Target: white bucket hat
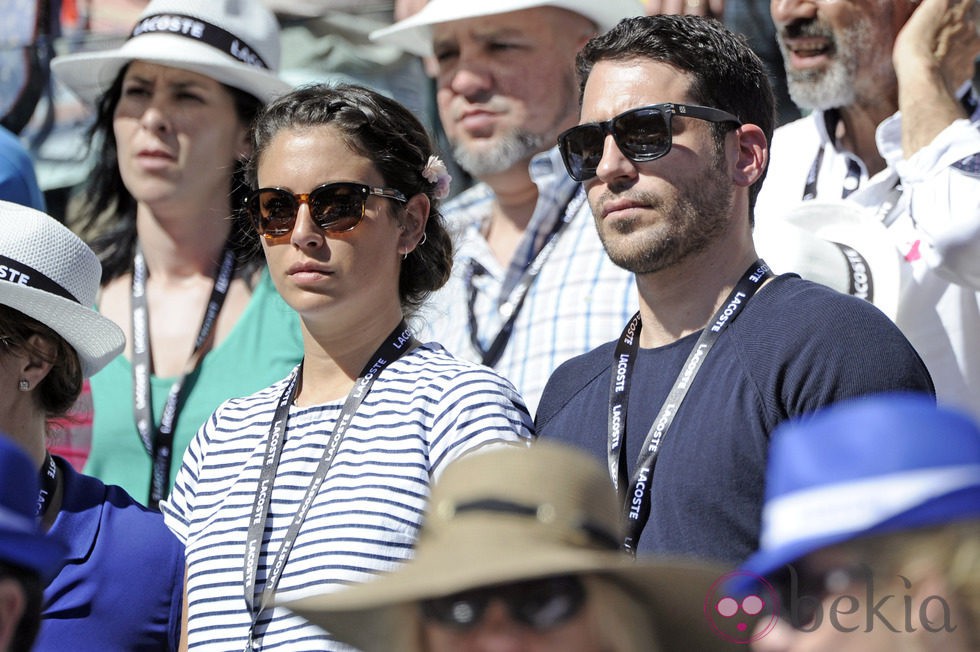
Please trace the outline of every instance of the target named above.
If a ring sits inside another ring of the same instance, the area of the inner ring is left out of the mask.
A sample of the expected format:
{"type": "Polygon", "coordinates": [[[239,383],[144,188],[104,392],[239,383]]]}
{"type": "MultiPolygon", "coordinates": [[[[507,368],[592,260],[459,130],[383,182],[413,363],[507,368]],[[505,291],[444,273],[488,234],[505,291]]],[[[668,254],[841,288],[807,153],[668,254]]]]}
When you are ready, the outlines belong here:
{"type": "Polygon", "coordinates": [[[0,304],[13,308],[46,325],[66,340],[78,354],[84,376],[88,377],[98,371],[122,351],[126,337],[117,325],[94,310],[101,277],[101,265],[95,253],[73,232],[53,218],[35,209],[10,202],[0,201],[0,304]]]}
{"type": "Polygon", "coordinates": [[[623,18],[644,14],[640,0],[486,0],[479,2],[472,0],[430,0],[419,12],[388,27],[371,32],[370,38],[375,41],[399,47],[408,52],[421,56],[433,55],[431,25],[546,6],[563,9],[577,13],[591,20],[601,33],[607,31],[623,18]]]}
{"type": "Polygon", "coordinates": [[[906,270],[901,255],[883,224],[864,208],[849,202],[805,201],[780,216],[758,221],[753,234],[757,252],[776,273],[795,272],[803,278],[823,284],[843,293],[865,299],[876,306],[892,320],[896,318],[906,270]]]}
{"type": "Polygon", "coordinates": [[[85,102],[92,104],[110,87],[125,64],[137,60],[193,71],[251,94],[265,103],[292,88],[277,76],[280,62],[280,44],[279,25],[274,14],[258,0],[153,0],[146,6],[127,41],[119,49],[54,57],[51,64],[54,74],[85,102]]]}

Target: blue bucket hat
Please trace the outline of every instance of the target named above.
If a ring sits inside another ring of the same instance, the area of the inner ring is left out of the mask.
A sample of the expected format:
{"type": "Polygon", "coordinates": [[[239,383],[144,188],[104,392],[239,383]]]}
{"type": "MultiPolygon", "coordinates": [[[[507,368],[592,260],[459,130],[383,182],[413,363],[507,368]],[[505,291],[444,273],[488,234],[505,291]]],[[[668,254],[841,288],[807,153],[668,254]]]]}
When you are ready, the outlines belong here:
{"type": "Polygon", "coordinates": [[[61,565],[65,553],[60,544],[43,533],[35,513],[39,495],[38,469],[26,454],[0,432],[0,562],[34,571],[45,580],[53,576],[61,565]]]}
{"type": "Polygon", "coordinates": [[[933,397],[914,394],[886,394],[841,402],[807,418],[784,423],[772,434],[759,550],[740,567],[747,577],[768,575],[818,549],[865,536],[943,524],[954,521],[980,518],[980,427],[963,412],[935,405],[933,397]]]}

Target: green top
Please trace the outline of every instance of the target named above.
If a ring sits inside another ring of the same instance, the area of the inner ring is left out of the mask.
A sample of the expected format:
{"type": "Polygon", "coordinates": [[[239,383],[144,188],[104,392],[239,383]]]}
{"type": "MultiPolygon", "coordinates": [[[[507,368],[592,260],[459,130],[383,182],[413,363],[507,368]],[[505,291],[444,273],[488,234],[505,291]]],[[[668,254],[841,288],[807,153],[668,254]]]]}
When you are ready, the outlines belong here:
{"type": "MultiPolygon", "coordinates": [[[[267,269],[263,271],[250,302],[226,339],[206,355],[194,373],[185,379],[185,399],[176,422],[170,482],[171,487],[186,448],[197,431],[210,417],[219,404],[228,398],[246,396],[287,376],[303,356],[299,317],[276,292],[267,269]]],[[[109,484],[119,485],[144,505],[149,495],[151,461],[137,432],[133,408],[132,364],[121,354],[91,379],[94,416],[92,428],[92,448],[84,471],[109,484]]],[[[151,379],[153,420],[158,427],[162,409],[175,378],[160,378],[154,375],[151,379]]],[[[196,328],[198,324],[188,324],[188,328],[196,328]]]]}

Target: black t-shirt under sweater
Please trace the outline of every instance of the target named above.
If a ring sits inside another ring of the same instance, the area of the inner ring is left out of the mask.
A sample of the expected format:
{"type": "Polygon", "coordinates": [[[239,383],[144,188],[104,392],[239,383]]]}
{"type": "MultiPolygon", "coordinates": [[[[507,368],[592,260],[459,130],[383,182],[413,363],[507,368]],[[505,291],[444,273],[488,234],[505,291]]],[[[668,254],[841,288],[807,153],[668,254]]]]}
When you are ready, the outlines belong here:
{"type": "MultiPolygon", "coordinates": [[[[738,564],[757,548],[769,434],[781,422],[849,397],[891,391],[935,392],[932,381],[920,357],[894,324],[873,305],[792,275],[782,275],[761,288],[736,319],[725,328],[705,360],[663,440],[653,476],[651,514],[640,541],[639,552],[688,555],[738,564]]],[[[564,363],[552,374],[540,401],[536,421],[539,437],[563,441],[589,450],[606,465],[610,379],[615,345],[614,341],[564,363]]],[[[640,350],[634,367],[627,418],[627,458],[631,475],[647,432],[701,332],[695,333],[664,347],[640,350]]]]}

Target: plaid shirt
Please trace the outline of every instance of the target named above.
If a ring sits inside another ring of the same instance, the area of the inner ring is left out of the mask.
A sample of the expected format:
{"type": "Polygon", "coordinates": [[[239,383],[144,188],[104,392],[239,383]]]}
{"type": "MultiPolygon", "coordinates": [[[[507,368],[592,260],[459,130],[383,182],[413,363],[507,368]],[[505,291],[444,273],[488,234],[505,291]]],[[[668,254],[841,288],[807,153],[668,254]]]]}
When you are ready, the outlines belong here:
{"type": "Polygon", "coordinates": [[[485,351],[506,321],[508,299],[568,208],[574,212],[525,297],[506,348],[494,368],[517,387],[533,414],[548,378],[559,364],[617,337],[638,306],[633,275],[613,264],[605,253],[595,229],[593,218],[580,186],[566,175],[556,148],[535,157],[529,169],[539,191],[538,201],[527,229],[511,263],[505,268],[496,260],[480,230],[489,217],[494,196],[488,185],[480,183],[449,202],[443,210],[457,246],[453,274],[446,286],[432,296],[419,315],[420,339],[438,341],[458,357],[481,362],[483,354],[472,344],[471,313],[477,327],[476,337],[485,351]]]}

